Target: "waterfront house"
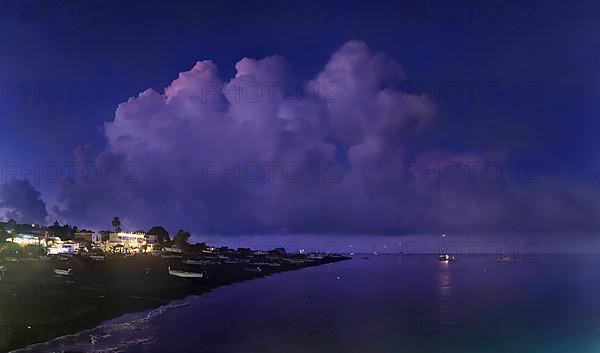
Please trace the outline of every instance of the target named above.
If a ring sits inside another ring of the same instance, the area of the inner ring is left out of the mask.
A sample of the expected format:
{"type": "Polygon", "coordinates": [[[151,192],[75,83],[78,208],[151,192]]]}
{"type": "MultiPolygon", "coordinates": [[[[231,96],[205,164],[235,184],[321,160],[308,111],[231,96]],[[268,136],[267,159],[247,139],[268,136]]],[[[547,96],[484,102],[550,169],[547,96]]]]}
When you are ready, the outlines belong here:
{"type": "Polygon", "coordinates": [[[90,243],[92,242],[92,238],[95,232],[87,230],[82,230],[74,233],[74,239],[77,240],[81,240],[90,243]]]}
{"type": "Polygon", "coordinates": [[[66,254],[68,253],[72,254],[78,252],[80,247],[79,243],[75,241],[69,241],[71,240],[64,241],[59,237],[48,238],[47,245],[48,243],[46,250],[48,255],[66,254]]]}
{"type": "Polygon", "coordinates": [[[141,232],[127,233],[129,232],[111,232],[108,241],[103,242],[103,247],[105,251],[110,252],[139,253],[146,244],[146,237],[145,233],[141,232]]]}

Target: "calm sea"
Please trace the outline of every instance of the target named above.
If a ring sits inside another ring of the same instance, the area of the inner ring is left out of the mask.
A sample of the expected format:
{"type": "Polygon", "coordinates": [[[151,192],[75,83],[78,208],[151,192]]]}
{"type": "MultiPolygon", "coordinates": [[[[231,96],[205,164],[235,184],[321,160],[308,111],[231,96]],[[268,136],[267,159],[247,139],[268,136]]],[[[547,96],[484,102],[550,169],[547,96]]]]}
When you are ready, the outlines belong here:
{"type": "Polygon", "coordinates": [[[512,263],[500,263],[484,257],[460,258],[448,264],[440,263],[435,256],[420,256],[379,255],[363,259],[357,255],[353,260],[274,275],[270,277],[224,287],[202,296],[189,297],[152,311],[125,315],[91,330],[30,347],[24,351],[147,352],[204,352],[208,353],[295,352],[411,352],[600,352],[600,255],[541,255],[512,263]]]}

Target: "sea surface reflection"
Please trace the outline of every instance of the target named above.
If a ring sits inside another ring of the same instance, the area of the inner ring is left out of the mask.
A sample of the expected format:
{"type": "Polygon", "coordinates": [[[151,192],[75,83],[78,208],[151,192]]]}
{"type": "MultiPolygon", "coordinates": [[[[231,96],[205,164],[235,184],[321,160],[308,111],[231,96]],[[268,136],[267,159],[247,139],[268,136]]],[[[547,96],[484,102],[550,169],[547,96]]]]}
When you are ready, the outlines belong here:
{"type": "Polygon", "coordinates": [[[443,264],[433,255],[380,255],[364,260],[358,256],[348,261],[274,275],[270,277],[223,287],[200,297],[190,297],[150,312],[131,314],[107,322],[98,328],[31,347],[25,351],[154,352],[361,352],[596,352],[600,350],[600,257],[595,255],[539,255],[533,261],[497,262],[484,257],[460,258],[443,264]]]}

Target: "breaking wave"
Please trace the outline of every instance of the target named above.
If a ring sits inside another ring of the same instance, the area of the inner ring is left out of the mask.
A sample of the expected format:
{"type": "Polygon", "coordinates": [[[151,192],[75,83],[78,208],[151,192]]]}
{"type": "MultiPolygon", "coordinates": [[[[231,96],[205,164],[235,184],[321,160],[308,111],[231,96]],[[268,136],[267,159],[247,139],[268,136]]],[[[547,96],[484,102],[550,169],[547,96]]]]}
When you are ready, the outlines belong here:
{"type": "Polygon", "coordinates": [[[191,305],[188,301],[181,302],[176,301],[149,311],[123,315],[119,318],[107,321],[95,328],[55,338],[47,342],[34,344],[21,349],[14,350],[10,353],[48,352],[63,353],[85,352],[102,353],[113,353],[133,350],[142,352],[149,351],[156,339],[156,328],[151,323],[169,311],[191,305]]]}

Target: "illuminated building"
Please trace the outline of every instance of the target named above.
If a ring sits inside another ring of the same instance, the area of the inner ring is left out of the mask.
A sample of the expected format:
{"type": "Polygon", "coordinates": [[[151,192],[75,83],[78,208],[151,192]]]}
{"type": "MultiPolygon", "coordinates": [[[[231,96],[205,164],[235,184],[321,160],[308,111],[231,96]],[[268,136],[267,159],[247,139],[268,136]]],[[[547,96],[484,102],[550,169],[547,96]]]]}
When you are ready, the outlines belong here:
{"type": "Polygon", "coordinates": [[[146,243],[146,238],[145,233],[141,232],[134,233],[120,232],[116,233],[112,231],[109,236],[109,240],[103,243],[104,251],[134,253],[139,252],[146,243]]]}

